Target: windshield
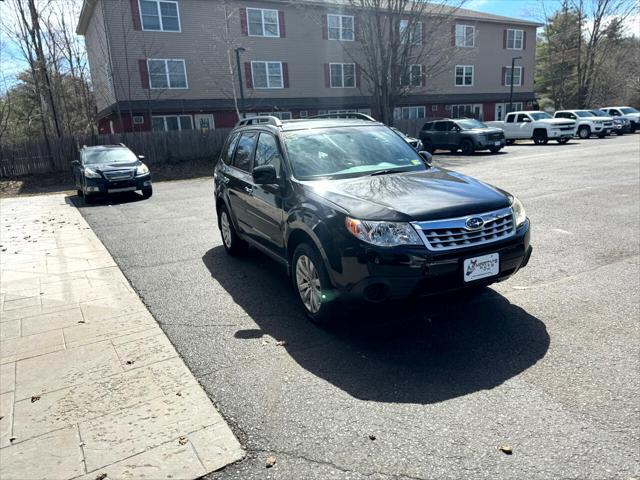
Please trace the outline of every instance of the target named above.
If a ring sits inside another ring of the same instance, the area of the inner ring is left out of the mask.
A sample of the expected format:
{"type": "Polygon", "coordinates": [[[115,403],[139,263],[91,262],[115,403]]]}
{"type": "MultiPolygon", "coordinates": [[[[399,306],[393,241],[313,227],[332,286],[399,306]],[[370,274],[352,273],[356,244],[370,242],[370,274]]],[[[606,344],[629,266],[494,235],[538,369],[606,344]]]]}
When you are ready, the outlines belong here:
{"type": "Polygon", "coordinates": [[[544,112],[535,112],[530,114],[531,118],[535,121],[544,119],[548,119],[552,118],[550,115],[544,112]]]}
{"type": "Polygon", "coordinates": [[[485,124],[475,119],[465,119],[463,120],[457,120],[456,122],[458,126],[464,130],[476,129],[481,128],[487,128],[489,127],[485,124]]]}
{"type": "Polygon", "coordinates": [[[104,149],[88,150],[84,152],[83,158],[84,164],[90,165],[95,164],[130,163],[137,161],[137,157],[129,149],[123,148],[111,148],[109,149],[104,149]]]}
{"type": "Polygon", "coordinates": [[[388,170],[404,171],[411,170],[426,170],[426,164],[414,150],[387,127],[341,127],[295,131],[284,134],[285,144],[294,176],[301,180],[310,180],[322,178],[338,178],[368,175],[377,171],[388,170]]]}
{"type": "Polygon", "coordinates": [[[589,113],[591,113],[596,116],[602,117],[609,116],[609,115],[601,110],[594,110],[589,113]]]}
{"type": "Polygon", "coordinates": [[[407,135],[402,132],[396,128],[394,127],[390,127],[392,130],[404,138],[408,138],[407,135]]]}
{"type": "Polygon", "coordinates": [[[575,114],[580,117],[590,117],[594,115],[590,112],[586,111],[575,111],[575,114]]]}
{"type": "Polygon", "coordinates": [[[625,114],[638,113],[640,113],[637,109],[630,107],[624,107],[619,109],[625,114]]]}

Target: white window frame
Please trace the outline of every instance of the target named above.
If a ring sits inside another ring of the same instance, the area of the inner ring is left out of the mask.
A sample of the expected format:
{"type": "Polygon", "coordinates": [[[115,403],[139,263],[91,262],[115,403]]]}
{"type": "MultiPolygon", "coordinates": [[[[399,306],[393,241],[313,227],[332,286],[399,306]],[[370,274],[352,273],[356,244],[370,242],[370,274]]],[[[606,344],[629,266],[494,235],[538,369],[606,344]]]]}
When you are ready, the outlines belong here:
{"type": "Polygon", "coordinates": [[[178,119],[178,131],[182,131],[182,127],[181,125],[180,118],[189,118],[191,123],[191,129],[187,130],[194,130],[194,123],[192,115],[153,115],[151,121],[151,128],[153,132],[153,119],[159,118],[163,118],[164,128],[164,132],[172,131],[176,130],[168,130],[167,125],[167,118],[174,117],[178,119]]]}
{"type": "Polygon", "coordinates": [[[511,50],[523,50],[524,46],[524,30],[520,29],[507,29],[506,49],[511,50]],[[509,46],[509,33],[513,31],[513,46],[509,46]],[[520,34],[520,46],[518,47],[516,46],[517,42],[517,35],[518,31],[520,34]]]}
{"type": "Polygon", "coordinates": [[[251,65],[252,83],[254,89],[284,89],[284,80],[283,63],[279,61],[251,61],[251,65]],[[255,82],[255,78],[254,67],[255,64],[265,64],[265,69],[267,84],[267,86],[256,86],[255,82]],[[280,86],[271,86],[269,71],[269,64],[278,64],[280,68],[280,86]]]}
{"type": "Polygon", "coordinates": [[[329,63],[329,82],[330,88],[356,88],[357,84],[357,77],[356,79],[357,72],[355,63],[329,63]],[[347,65],[353,65],[353,73],[354,71],[353,77],[354,81],[353,86],[345,86],[345,81],[344,66],[347,65]],[[333,83],[332,66],[340,66],[341,70],[341,86],[334,86],[333,83]]]}
{"type": "Polygon", "coordinates": [[[184,59],[174,59],[152,58],[147,58],[147,72],[149,79],[149,88],[155,90],[187,90],[189,87],[187,74],[186,69],[186,64],[184,59]],[[167,82],[167,87],[153,87],[152,82],[151,71],[149,63],[149,62],[153,61],[164,61],[165,67],[165,74],[167,82]],[[183,71],[185,80],[185,87],[171,87],[170,82],[168,64],[169,61],[181,62],[183,67],[183,71]]]}
{"type": "Polygon", "coordinates": [[[431,107],[431,111],[433,112],[437,112],[438,110],[438,105],[432,105],[431,107]]]}
{"type": "Polygon", "coordinates": [[[306,110],[303,110],[299,111],[299,118],[308,118],[308,111],[306,110]]]}
{"type": "Polygon", "coordinates": [[[475,26],[467,24],[455,24],[455,46],[462,48],[475,48],[475,26]],[[466,42],[467,37],[466,32],[468,28],[472,29],[472,45],[467,45],[466,42]],[[459,28],[463,30],[459,34],[459,28]],[[459,39],[462,39],[462,43],[459,43],[459,39]]]}
{"type": "Polygon", "coordinates": [[[421,87],[422,85],[423,73],[424,75],[423,69],[423,65],[419,64],[410,64],[409,67],[409,83],[406,85],[402,85],[404,86],[415,87],[421,87]],[[414,67],[418,67],[420,71],[420,72],[418,76],[418,80],[417,85],[414,81],[414,77],[413,72],[414,67]]]}
{"type": "Polygon", "coordinates": [[[140,115],[133,115],[132,118],[132,124],[135,125],[140,125],[144,124],[144,116],[140,115]]]}
{"type": "Polygon", "coordinates": [[[280,21],[279,11],[275,9],[251,8],[246,8],[246,12],[247,32],[248,36],[257,37],[279,38],[281,35],[279,20],[280,21]],[[260,11],[261,14],[262,35],[251,34],[251,24],[249,18],[249,10],[260,11]],[[266,35],[265,20],[264,15],[266,11],[275,12],[276,17],[277,35],[266,35]]]}
{"type": "MultiPolygon", "coordinates": [[[[518,83],[513,83],[513,86],[516,87],[522,86],[522,66],[515,66],[513,70],[518,72],[518,83]]],[[[511,86],[511,83],[506,80],[510,77],[509,76],[511,71],[511,66],[506,66],[505,69],[504,74],[505,76],[504,81],[504,85],[507,86],[511,86]]],[[[513,76],[511,73],[511,75],[513,81],[513,76]]]]}
{"type": "Polygon", "coordinates": [[[329,40],[344,41],[355,41],[355,20],[354,16],[349,15],[333,14],[327,14],[327,37],[329,40]],[[338,22],[339,38],[332,38],[331,36],[330,17],[338,18],[338,22]],[[343,18],[350,18],[352,27],[351,30],[351,38],[345,38],[344,35],[345,28],[343,26],[343,18]]]}
{"type": "Polygon", "coordinates": [[[403,107],[398,107],[394,109],[394,120],[400,120],[404,119],[404,111],[409,111],[407,120],[420,120],[426,118],[426,106],[405,106],[403,107]],[[411,111],[415,112],[415,117],[411,119],[411,111]]]}
{"type": "MultiPolygon", "coordinates": [[[[414,45],[418,45],[422,44],[423,28],[423,21],[419,21],[412,24],[414,27],[419,25],[419,33],[417,39],[413,38],[416,32],[409,32],[408,39],[410,43],[414,45]]],[[[404,32],[408,29],[409,25],[409,20],[402,20],[401,18],[399,25],[399,31],[401,43],[406,43],[407,38],[402,38],[405,37],[404,32]]]]}
{"type": "Polygon", "coordinates": [[[142,11],[141,0],[138,0],[138,10],[140,18],[140,23],[143,31],[157,31],[175,33],[181,33],[181,19],[179,6],[179,2],[175,0],[145,0],[148,1],[155,2],[160,25],[160,29],[155,29],[145,28],[143,18],[142,11]],[[177,15],[178,21],[178,30],[166,30],[165,31],[160,8],[160,3],[171,3],[175,4],[176,8],[177,15]]]}
{"type": "Polygon", "coordinates": [[[474,65],[455,65],[454,70],[454,85],[457,87],[473,87],[474,83],[474,69],[475,71],[474,65]],[[462,83],[460,86],[457,82],[458,77],[457,72],[457,68],[463,68],[462,83]],[[467,67],[471,69],[471,84],[465,84],[465,79],[467,75],[466,71],[467,67]]]}

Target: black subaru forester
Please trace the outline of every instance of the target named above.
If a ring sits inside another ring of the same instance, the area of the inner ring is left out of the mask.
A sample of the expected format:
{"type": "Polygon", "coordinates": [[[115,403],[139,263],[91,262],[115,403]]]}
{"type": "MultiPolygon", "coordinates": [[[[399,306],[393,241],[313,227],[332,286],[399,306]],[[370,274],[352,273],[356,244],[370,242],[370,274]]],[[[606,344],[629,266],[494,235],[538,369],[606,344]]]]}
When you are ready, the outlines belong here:
{"type": "Polygon", "coordinates": [[[260,117],[241,121],[228,138],[214,173],[216,209],[224,247],[232,255],[242,254],[250,244],[286,266],[303,308],[312,320],[318,322],[329,319],[338,298],[353,298],[374,302],[488,285],[508,278],[528,263],[533,248],[529,245],[530,224],[520,201],[509,193],[458,173],[432,166],[428,152],[418,153],[390,128],[380,123],[363,119],[314,119],[281,121],[275,117],[260,117]]]}

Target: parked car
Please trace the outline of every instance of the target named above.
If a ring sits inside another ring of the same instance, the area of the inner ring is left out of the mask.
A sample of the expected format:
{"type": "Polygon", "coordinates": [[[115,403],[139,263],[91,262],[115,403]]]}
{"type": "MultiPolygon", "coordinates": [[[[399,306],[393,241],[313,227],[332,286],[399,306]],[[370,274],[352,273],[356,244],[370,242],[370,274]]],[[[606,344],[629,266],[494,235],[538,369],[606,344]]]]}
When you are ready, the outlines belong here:
{"type": "Polygon", "coordinates": [[[432,166],[428,152],[418,153],[388,127],[378,122],[356,119],[317,119],[285,121],[270,116],[268,124],[245,119],[230,133],[214,172],[216,210],[224,248],[230,255],[242,255],[250,244],[287,268],[300,304],[311,320],[319,322],[329,319],[338,299],[362,299],[370,302],[484,286],[506,279],[528,264],[532,250],[530,243],[530,223],[521,202],[511,194],[459,173],[432,166]]]}
{"type": "Polygon", "coordinates": [[[632,107],[624,106],[619,107],[604,107],[600,109],[606,112],[613,117],[620,117],[626,119],[630,122],[630,132],[633,133],[638,130],[640,130],[640,111],[632,107]]]}
{"type": "Polygon", "coordinates": [[[423,150],[423,146],[422,141],[418,139],[407,135],[398,129],[394,127],[390,127],[393,131],[397,133],[397,134],[417,151],[419,151],[423,150]]]}
{"type": "Polygon", "coordinates": [[[505,145],[505,135],[501,128],[492,128],[475,119],[441,119],[425,123],[420,133],[420,137],[426,151],[433,152],[438,149],[446,149],[454,153],[459,150],[468,155],[480,150],[489,150],[493,153],[500,151],[505,145]]]}
{"type": "Polygon", "coordinates": [[[562,144],[567,142],[575,135],[576,129],[576,122],[571,120],[559,119],[555,119],[545,112],[537,111],[517,111],[508,113],[504,121],[497,121],[485,122],[490,126],[501,128],[503,129],[507,140],[507,144],[511,144],[520,139],[532,139],[537,145],[546,144],[551,138],[562,144]]]}
{"type": "Polygon", "coordinates": [[[589,112],[598,117],[605,118],[610,118],[613,124],[613,127],[611,133],[620,136],[631,131],[630,127],[630,123],[628,119],[621,117],[612,117],[607,113],[599,109],[594,109],[589,112]]]}
{"type": "Polygon", "coordinates": [[[593,134],[599,138],[603,138],[611,133],[613,126],[613,119],[610,117],[603,117],[594,115],[593,113],[587,110],[560,110],[562,111],[555,111],[554,118],[563,118],[573,120],[577,123],[577,136],[582,139],[590,138],[593,134]]]}
{"type": "Polygon", "coordinates": [[[142,162],[143,156],[137,156],[123,144],[118,145],[84,146],[80,151],[80,159],[73,162],[73,172],[78,195],[83,196],[88,203],[100,195],[140,190],[145,198],[152,197],[152,184],[150,171],[146,165],[142,162]]]}

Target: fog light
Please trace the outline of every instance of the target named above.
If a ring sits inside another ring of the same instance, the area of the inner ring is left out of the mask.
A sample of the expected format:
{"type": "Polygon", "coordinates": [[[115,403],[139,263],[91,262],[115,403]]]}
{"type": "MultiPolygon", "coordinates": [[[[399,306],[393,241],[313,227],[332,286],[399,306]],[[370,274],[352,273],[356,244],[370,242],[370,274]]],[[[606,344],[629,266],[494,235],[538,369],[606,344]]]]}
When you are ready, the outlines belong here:
{"type": "Polygon", "coordinates": [[[99,191],[99,187],[89,186],[88,188],[87,186],[87,191],[90,192],[97,192],[99,191]]]}

